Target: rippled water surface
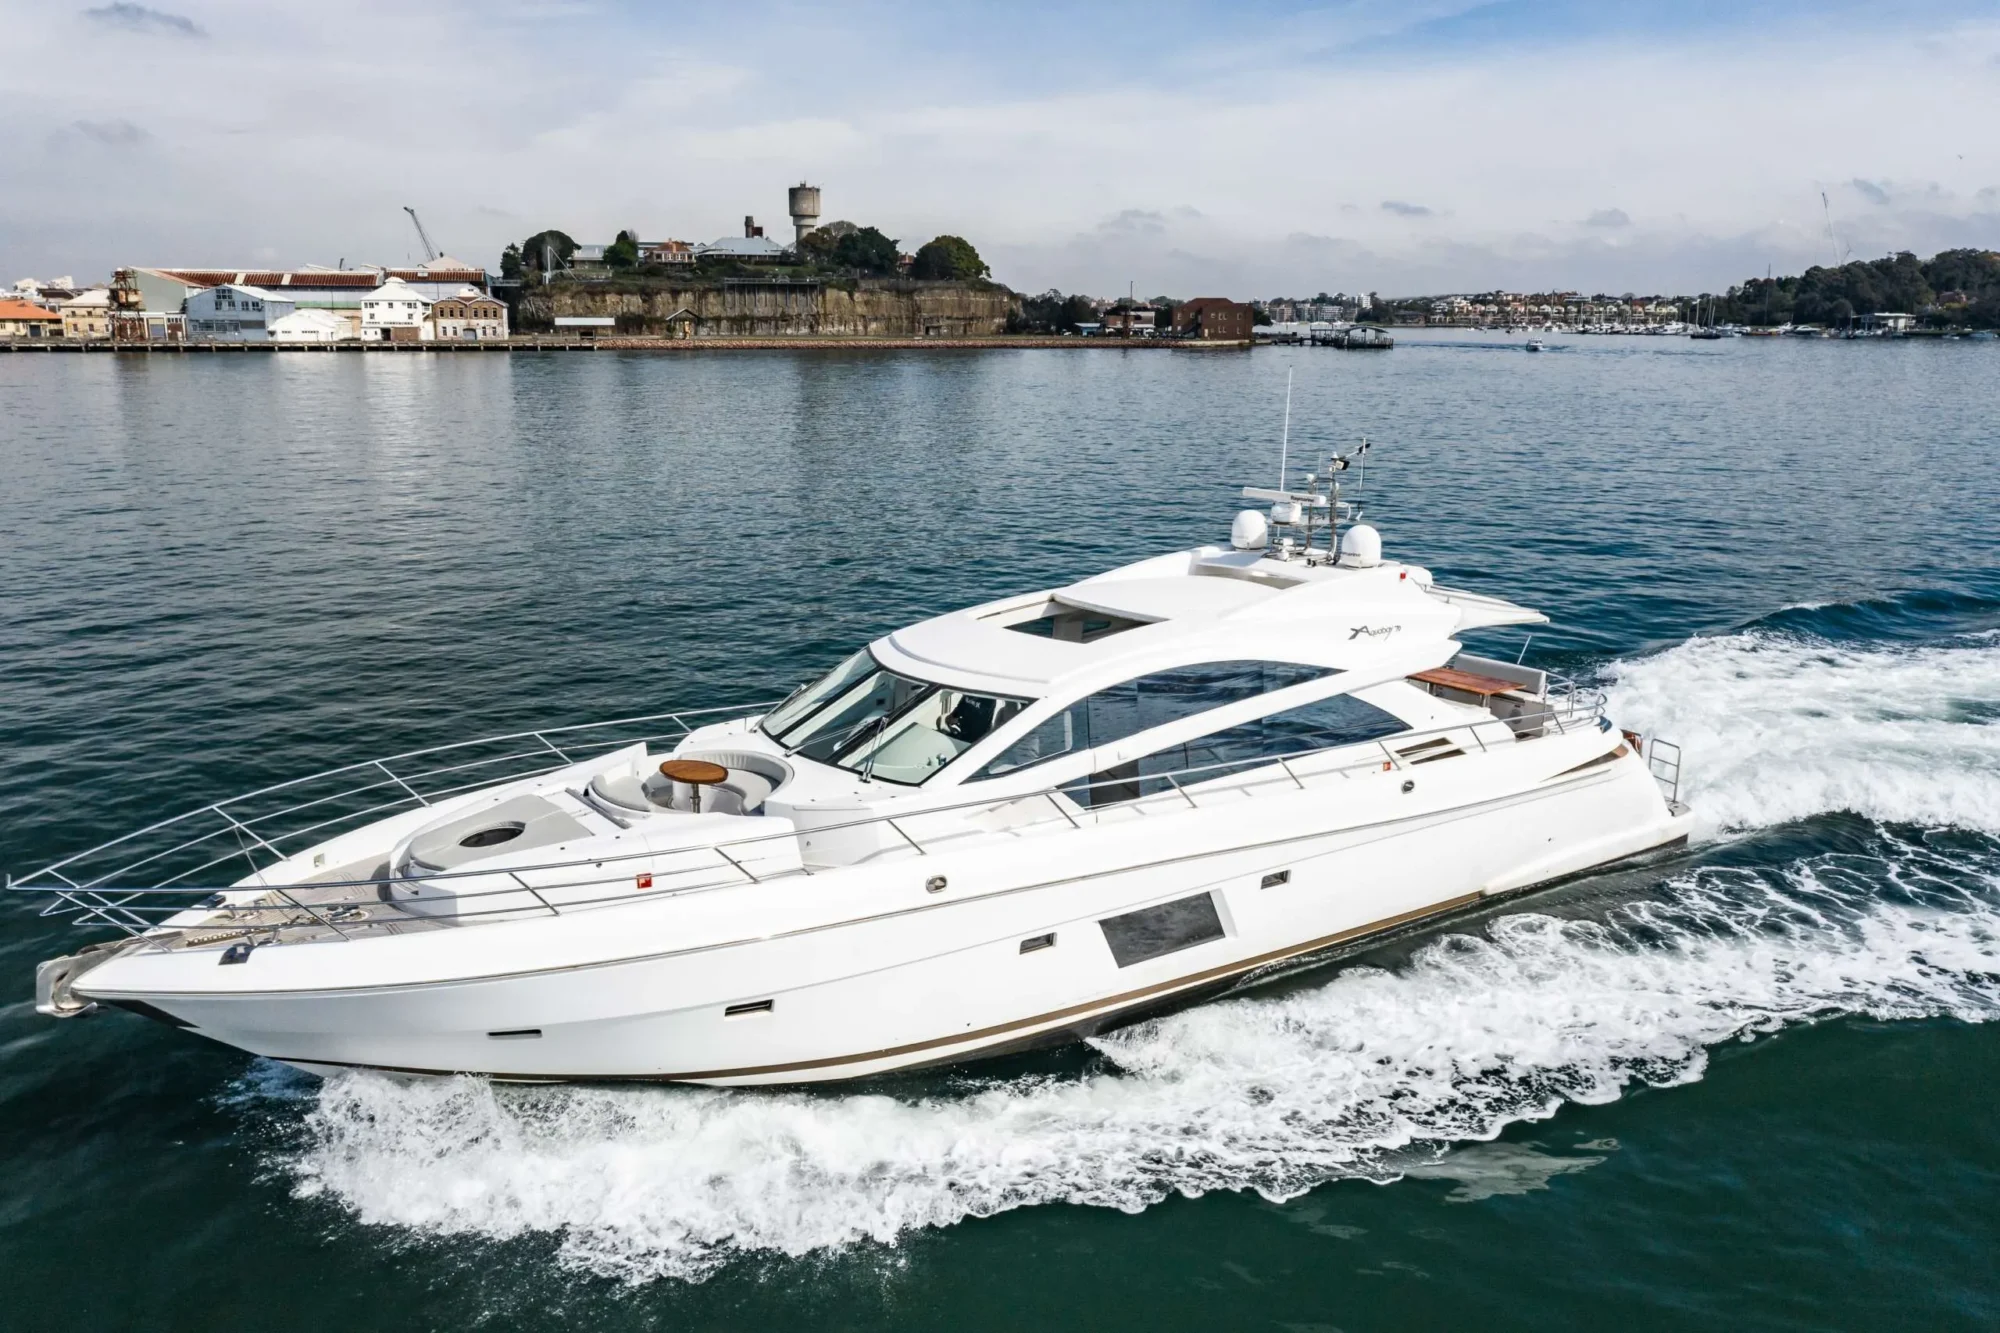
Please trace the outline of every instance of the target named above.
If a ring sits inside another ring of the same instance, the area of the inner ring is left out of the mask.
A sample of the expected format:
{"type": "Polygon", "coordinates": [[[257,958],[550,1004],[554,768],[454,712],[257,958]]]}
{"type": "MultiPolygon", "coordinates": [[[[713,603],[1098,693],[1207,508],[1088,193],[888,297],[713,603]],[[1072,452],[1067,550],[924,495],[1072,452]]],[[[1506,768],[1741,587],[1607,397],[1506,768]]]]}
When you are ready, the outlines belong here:
{"type": "Polygon", "coordinates": [[[123,1014],[55,1025],[32,1014],[31,964],[78,941],[19,902],[0,906],[0,1257],[11,1322],[109,1327],[1100,1328],[1990,1328],[2000,1323],[2000,659],[1999,356],[1991,346],[1573,339],[1536,358],[1500,339],[1407,340],[1386,356],[1315,351],[280,357],[0,356],[0,863],[15,873],[167,813],[335,763],[494,731],[769,696],[906,620],[1224,534],[1238,484],[1272,479],[1286,372],[1294,371],[1293,454],[1374,439],[1366,486],[1391,553],[1552,613],[1527,657],[1605,681],[1619,722],[1680,740],[1703,836],[1679,861],[1587,881],[1370,957],[1038,1058],[841,1090],[525,1089],[349,1076],[323,1084],[123,1014]]]}

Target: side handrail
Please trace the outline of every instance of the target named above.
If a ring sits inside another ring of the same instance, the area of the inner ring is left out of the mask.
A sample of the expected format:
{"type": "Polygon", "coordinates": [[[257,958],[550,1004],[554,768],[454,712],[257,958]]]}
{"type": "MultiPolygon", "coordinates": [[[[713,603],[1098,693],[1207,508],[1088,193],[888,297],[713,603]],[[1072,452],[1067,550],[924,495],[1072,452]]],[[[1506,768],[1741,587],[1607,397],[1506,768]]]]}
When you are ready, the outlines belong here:
{"type": "MultiPolygon", "coordinates": [[[[499,734],[416,749],[344,765],[248,791],[148,824],[39,868],[14,883],[26,883],[57,874],[65,868],[151,833],[212,813],[236,823],[225,809],[276,793],[373,768],[385,773],[387,778],[240,821],[246,827],[304,809],[396,784],[417,795],[405,780],[388,769],[389,765],[427,756],[526,739],[545,741],[548,736],[662,721],[674,722],[686,735],[694,730],[681,719],[727,713],[742,716],[759,716],[770,707],[769,703],[692,709],[499,734]]],[[[514,756],[497,756],[467,764],[433,769],[407,775],[413,780],[493,763],[501,763],[514,756]]],[[[195,844],[230,831],[226,826],[194,840],[195,844]]],[[[601,748],[614,749],[648,736],[607,743],[601,748]]],[[[144,859],[141,864],[181,848],[172,848],[144,859]]]]}
{"type": "MultiPolygon", "coordinates": [[[[919,855],[928,855],[923,843],[897,822],[974,809],[992,809],[1045,798],[1070,828],[1082,828],[1075,813],[1097,813],[1085,804],[1074,813],[1062,799],[1075,793],[1132,785],[1133,777],[1076,780],[1037,790],[984,796],[915,810],[905,808],[800,830],[791,829],[715,843],[699,843],[677,848],[652,849],[532,865],[425,873],[408,881],[422,884],[505,875],[514,881],[514,886],[454,893],[453,922],[484,915],[517,915],[522,908],[502,906],[484,910],[466,910],[464,904],[481,898],[518,897],[525,888],[550,915],[561,911],[542,896],[544,889],[586,889],[599,884],[620,884],[618,894],[566,902],[572,908],[696,891],[744,881],[733,875],[724,880],[636,893],[625,887],[633,881],[629,873],[582,875],[558,884],[529,885],[519,876],[591,867],[596,870],[623,863],[685,853],[716,852],[737,874],[756,884],[791,873],[811,873],[807,867],[758,874],[745,867],[734,852],[781,840],[786,841],[885,824],[919,855]]],[[[252,892],[255,887],[207,889],[186,885],[124,886],[57,884],[9,881],[10,890],[50,894],[56,901],[44,909],[43,915],[65,915],[75,910],[79,921],[103,920],[134,936],[154,926],[141,914],[147,911],[170,914],[188,909],[186,902],[157,908],[143,904],[144,898],[170,895],[181,898],[198,893],[252,892]]],[[[1199,809],[1193,794],[1178,779],[1195,775],[1197,783],[1225,775],[1230,769],[1249,775],[1277,767],[1288,782],[1303,791],[1306,778],[1345,776],[1360,770],[1378,770],[1385,762],[1373,757],[1333,768],[1298,771],[1292,762],[1350,747],[1352,742],[1279,754],[1213,762],[1138,778],[1141,783],[1164,781],[1178,798],[1199,809]]],[[[317,882],[311,885],[315,893],[344,889],[366,890],[360,897],[315,900],[313,907],[331,911],[378,902],[379,879],[317,882]]],[[[1576,719],[1574,704],[1508,719],[1509,724],[1553,725],[1563,734],[1576,719]]],[[[1406,732],[1392,738],[1404,749],[1409,742],[1456,732],[1476,731],[1487,719],[1468,719],[1436,728],[1406,732]]],[[[283,909],[260,902],[229,904],[215,902],[212,906],[250,917],[283,909]]],[[[349,937],[284,890],[301,887],[295,884],[278,890],[289,904],[342,937],[349,937]]],[[[1166,794],[1165,788],[1103,808],[1130,808],[1166,794]]],[[[247,929],[272,931],[301,923],[296,920],[255,922],[247,929]]],[[[357,934],[380,922],[349,923],[357,934]]],[[[668,876],[691,872],[667,871],[668,876]]],[[[1598,715],[1595,707],[1589,715],[1594,720],[1598,715]]]]}

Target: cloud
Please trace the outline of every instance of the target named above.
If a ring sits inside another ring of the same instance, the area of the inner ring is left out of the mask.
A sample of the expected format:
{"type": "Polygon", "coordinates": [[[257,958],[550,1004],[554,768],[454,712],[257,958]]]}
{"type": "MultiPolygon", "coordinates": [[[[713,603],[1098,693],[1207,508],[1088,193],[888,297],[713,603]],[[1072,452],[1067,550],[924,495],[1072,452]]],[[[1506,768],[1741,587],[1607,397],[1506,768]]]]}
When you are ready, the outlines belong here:
{"type": "Polygon", "coordinates": [[[1886,182],[1878,183],[1859,178],[1855,178],[1849,182],[1852,189],[1874,204],[1884,206],[1890,204],[1891,198],[1886,182]]]}
{"type": "Polygon", "coordinates": [[[824,186],[826,212],[906,237],[965,235],[1012,287],[1239,295],[1366,288],[1399,293],[1540,285],[1694,291],[1827,259],[1821,189],[1856,255],[1995,243],[2000,135],[1910,136],[1910,124],[1970,126],[2000,120],[1999,22],[1963,23],[1925,7],[1876,6],[1827,25],[1790,0],[1723,23],[1705,6],[1664,27],[1613,5],[1580,36],[1509,16],[1522,7],[1451,0],[1338,0],[1301,18],[1292,5],[1141,6],[1122,0],[1077,20],[1036,5],[976,33],[919,21],[912,0],[892,0],[911,20],[864,24],[779,0],[673,8],[600,4],[586,23],[552,0],[351,0],[333,7],[206,0],[1,0],[9,42],[0,161],[0,246],[21,270],[95,272],[143,262],[245,262],[267,245],[291,263],[403,259],[416,242],[401,206],[412,204],[454,253],[492,264],[504,243],[545,226],[600,240],[625,227],[683,239],[735,234],[745,213],[783,227],[784,187],[805,179],[824,186]],[[1518,93],[1518,70],[1469,39],[1519,23],[1605,86],[1642,86],[1672,60],[1677,97],[1599,99],[1588,114],[1521,119],[1492,112],[1518,93]],[[533,88],[536,96],[431,99],[421,134],[410,134],[409,88],[425,87],[445,49],[502,88],[533,88]],[[78,31],[148,46],[146,77],[105,86],[76,76],[78,31]],[[772,17],[816,60],[781,66],[744,57],[740,34],[772,17]],[[1324,113],[1329,70],[1351,104],[1398,108],[1358,136],[1324,113]],[[219,204],[211,182],[256,161],[261,188],[219,204]],[[1857,70],[1898,89],[1899,115],[1852,95],[1857,70]],[[1788,42],[1785,87],[1764,78],[1767,50],[1788,42]],[[117,154],[120,190],[101,190],[105,157],[117,154]],[[1890,198],[1872,204],[1848,181],[1863,178],[1890,198]],[[226,85],[227,98],[188,98],[186,89],[226,85]],[[893,67],[897,78],[856,78],[855,69],[893,67]],[[438,144],[449,143],[454,172],[439,175],[438,144]]]}
{"type": "Polygon", "coordinates": [[[143,33],[157,33],[190,38],[202,38],[208,35],[206,30],[189,18],[159,10],[125,0],[115,0],[114,3],[83,11],[84,16],[105,25],[143,33]]]}
{"type": "Polygon", "coordinates": [[[1099,232],[1109,234],[1158,236],[1165,233],[1167,221],[1165,215],[1157,211],[1128,208],[1101,222],[1098,227],[1099,232]]]}
{"type": "Polygon", "coordinates": [[[70,125],[71,130],[100,145],[117,148],[135,147],[151,139],[151,134],[143,128],[124,118],[103,120],[79,120],[70,125]]]}

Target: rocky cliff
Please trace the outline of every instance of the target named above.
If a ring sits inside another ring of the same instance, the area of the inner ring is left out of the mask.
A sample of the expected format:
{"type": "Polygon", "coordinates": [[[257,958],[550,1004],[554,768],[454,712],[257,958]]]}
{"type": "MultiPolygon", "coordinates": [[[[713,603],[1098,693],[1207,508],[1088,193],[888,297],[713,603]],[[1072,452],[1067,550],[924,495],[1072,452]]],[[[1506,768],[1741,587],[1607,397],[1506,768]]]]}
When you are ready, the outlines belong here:
{"type": "Polygon", "coordinates": [[[1020,297],[994,284],[883,279],[818,281],[745,279],[708,282],[561,282],[524,290],[515,323],[522,332],[550,331],[557,316],[612,317],[620,334],[692,338],[806,335],[908,338],[993,336],[1005,332],[1009,314],[1019,309],[1020,297]]]}

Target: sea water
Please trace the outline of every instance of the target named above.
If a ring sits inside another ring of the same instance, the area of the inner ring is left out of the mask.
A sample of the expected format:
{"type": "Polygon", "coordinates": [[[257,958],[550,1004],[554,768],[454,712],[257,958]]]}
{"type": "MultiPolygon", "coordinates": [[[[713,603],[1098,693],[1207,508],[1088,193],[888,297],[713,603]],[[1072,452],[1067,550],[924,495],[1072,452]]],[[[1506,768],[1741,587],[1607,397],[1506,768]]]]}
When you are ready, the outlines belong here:
{"type": "Polygon", "coordinates": [[[1484,635],[1479,645],[1598,682],[1619,724],[1680,742],[1700,833],[1685,857],[1584,881],[1365,957],[1044,1056],[812,1091],[520,1088],[351,1074],[323,1083],[121,1014],[57,1026],[31,1013],[29,969],[78,937],[9,904],[0,961],[16,981],[0,1022],[0,1253],[21,1318],[90,1318],[109,1327],[938,1326],[1245,1327],[1986,1327],[2000,1319],[2000,1152],[1992,1103],[2000,1017],[2000,563],[1993,557],[1995,356],[1987,346],[1578,339],[1526,358],[1516,340],[1415,337],[1383,356],[1321,350],[414,357],[0,357],[0,681],[0,850],[13,873],[183,807],[339,762],[492,731],[771,696],[898,623],[1225,534],[1239,485],[1274,482],[1285,376],[1293,375],[1293,458],[1374,441],[1362,490],[1391,555],[1428,564],[1440,581],[1543,606],[1554,626],[1484,635]]]}

